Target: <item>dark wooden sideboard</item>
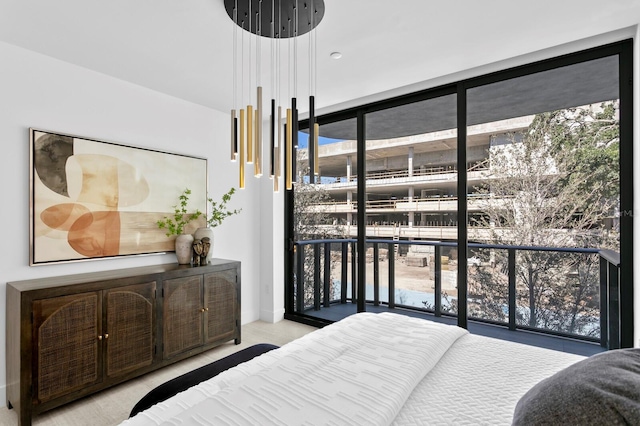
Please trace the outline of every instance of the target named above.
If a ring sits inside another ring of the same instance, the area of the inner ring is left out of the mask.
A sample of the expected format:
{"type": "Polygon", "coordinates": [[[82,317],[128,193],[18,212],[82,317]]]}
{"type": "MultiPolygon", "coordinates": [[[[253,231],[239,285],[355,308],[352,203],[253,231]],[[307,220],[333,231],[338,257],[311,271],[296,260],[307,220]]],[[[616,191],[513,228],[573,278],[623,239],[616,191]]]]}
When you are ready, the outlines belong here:
{"type": "Polygon", "coordinates": [[[241,338],[240,302],[241,298],[240,262],[213,258],[209,265],[197,267],[169,264],[37,279],[7,283],[6,312],[7,406],[18,410],[20,426],[31,425],[32,416],[191,356],[232,340],[239,345],[241,338]]]}

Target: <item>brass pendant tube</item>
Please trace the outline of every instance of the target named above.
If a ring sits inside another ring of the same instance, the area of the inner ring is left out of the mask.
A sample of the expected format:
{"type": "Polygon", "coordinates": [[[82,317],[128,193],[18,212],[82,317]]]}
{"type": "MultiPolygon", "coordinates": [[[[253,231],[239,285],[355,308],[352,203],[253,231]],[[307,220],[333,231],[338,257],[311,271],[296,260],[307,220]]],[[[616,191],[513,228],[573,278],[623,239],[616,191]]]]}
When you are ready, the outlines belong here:
{"type": "Polygon", "coordinates": [[[241,108],[240,112],[239,133],[240,133],[239,154],[239,188],[244,188],[245,186],[245,131],[245,110],[241,108]]]}
{"type": "Polygon", "coordinates": [[[280,165],[281,159],[282,133],[283,128],[282,115],[282,107],[278,106],[277,126],[278,130],[275,152],[274,177],[274,191],[277,192],[279,191],[279,179],[281,175],[280,165]]]}
{"type": "Polygon", "coordinates": [[[259,178],[262,174],[261,169],[261,160],[259,151],[261,147],[259,146],[262,145],[258,143],[259,138],[258,137],[258,110],[256,109],[254,114],[255,118],[254,124],[256,133],[254,139],[254,176],[259,178]]]}
{"type": "Polygon", "coordinates": [[[262,121],[262,114],[263,110],[262,103],[262,87],[258,85],[257,90],[257,102],[255,124],[256,131],[254,152],[255,158],[255,166],[254,175],[258,177],[262,176],[262,128],[263,130],[262,121]]]}
{"type": "Polygon", "coordinates": [[[247,138],[247,163],[253,163],[253,134],[254,130],[253,129],[254,113],[252,105],[248,105],[246,109],[247,131],[246,140],[247,138]]]}

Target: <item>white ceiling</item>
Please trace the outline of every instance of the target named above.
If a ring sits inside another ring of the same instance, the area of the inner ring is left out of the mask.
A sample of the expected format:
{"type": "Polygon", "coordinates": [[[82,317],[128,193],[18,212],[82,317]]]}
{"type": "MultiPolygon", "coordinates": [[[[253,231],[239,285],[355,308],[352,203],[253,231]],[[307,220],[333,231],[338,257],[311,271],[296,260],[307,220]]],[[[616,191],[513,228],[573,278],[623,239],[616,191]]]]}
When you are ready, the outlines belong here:
{"type": "MultiPolygon", "coordinates": [[[[405,0],[325,0],[325,18],[317,27],[317,109],[332,106],[402,87],[416,84],[547,48],[636,25],[640,20],[640,0],[536,0],[467,0],[445,1],[405,0]],[[342,59],[335,60],[328,57],[332,51],[342,52],[342,59]]],[[[233,102],[233,24],[225,12],[222,0],[0,0],[0,40],[176,97],[222,111],[231,110],[233,102]]],[[[298,98],[308,96],[307,37],[303,35],[298,42],[298,98]]],[[[269,43],[263,38],[262,83],[265,88],[265,97],[270,97],[269,43]]],[[[284,40],[282,50],[286,76],[286,44],[284,40]]],[[[282,96],[288,95],[286,86],[281,89],[282,96]]]]}

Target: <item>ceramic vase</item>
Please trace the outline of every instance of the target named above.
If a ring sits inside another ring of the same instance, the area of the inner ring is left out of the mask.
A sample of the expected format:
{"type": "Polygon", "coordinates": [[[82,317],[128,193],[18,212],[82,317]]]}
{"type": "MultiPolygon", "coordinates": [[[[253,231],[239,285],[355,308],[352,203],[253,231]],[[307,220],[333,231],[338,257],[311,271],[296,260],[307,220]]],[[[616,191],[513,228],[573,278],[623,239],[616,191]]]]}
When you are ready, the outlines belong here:
{"type": "Polygon", "coordinates": [[[194,240],[193,235],[189,234],[182,234],[178,235],[175,241],[175,250],[178,262],[178,264],[190,264],[192,257],[192,244],[194,240]]]}
{"type": "Polygon", "coordinates": [[[206,263],[204,264],[209,264],[212,257],[214,241],[214,236],[213,229],[209,227],[200,227],[195,231],[194,236],[195,239],[201,239],[204,237],[208,237],[210,240],[210,245],[209,250],[206,257],[206,263]]]}

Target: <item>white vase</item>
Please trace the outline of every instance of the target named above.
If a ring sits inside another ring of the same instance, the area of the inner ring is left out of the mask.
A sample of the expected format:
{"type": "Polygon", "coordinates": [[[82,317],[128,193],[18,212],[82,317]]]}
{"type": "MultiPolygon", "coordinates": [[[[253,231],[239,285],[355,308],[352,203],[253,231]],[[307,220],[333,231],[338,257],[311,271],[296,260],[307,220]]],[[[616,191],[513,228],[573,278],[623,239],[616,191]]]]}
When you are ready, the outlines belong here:
{"type": "Polygon", "coordinates": [[[193,235],[189,234],[182,234],[178,235],[175,241],[175,250],[178,262],[178,264],[190,264],[192,257],[192,246],[194,239],[193,235]]]}
{"type": "Polygon", "coordinates": [[[194,236],[195,239],[201,239],[204,237],[208,237],[210,240],[210,245],[209,250],[206,257],[206,263],[204,264],[209,264],[213,254],[214,236],[213,229],[209,227],[200,227],[195,231],[194,236]]]}

